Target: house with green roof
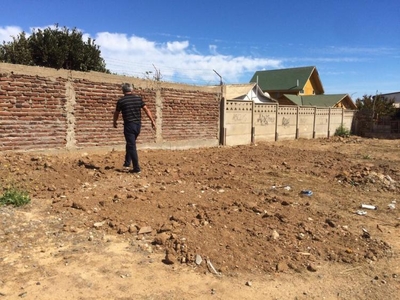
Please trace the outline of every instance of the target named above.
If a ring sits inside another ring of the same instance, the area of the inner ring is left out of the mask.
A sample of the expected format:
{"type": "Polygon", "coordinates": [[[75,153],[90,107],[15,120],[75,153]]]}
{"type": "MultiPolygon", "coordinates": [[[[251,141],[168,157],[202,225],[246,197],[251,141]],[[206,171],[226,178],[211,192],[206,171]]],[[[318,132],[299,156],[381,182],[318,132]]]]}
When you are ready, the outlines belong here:
{"type": "Polygon", "coordinates": [[[318,72],[315,66],[308,66],[306,67],[302,67],[272,70],[256,71],[250,81],[251,82],[257,83],[264,93],[268,93],[271,97],[277,100],[282,105],[320,106],[325,107],[342,107],[348,109],[357,109],[350,96],[346,94],[324,95],[324,89],[318,72]]]}

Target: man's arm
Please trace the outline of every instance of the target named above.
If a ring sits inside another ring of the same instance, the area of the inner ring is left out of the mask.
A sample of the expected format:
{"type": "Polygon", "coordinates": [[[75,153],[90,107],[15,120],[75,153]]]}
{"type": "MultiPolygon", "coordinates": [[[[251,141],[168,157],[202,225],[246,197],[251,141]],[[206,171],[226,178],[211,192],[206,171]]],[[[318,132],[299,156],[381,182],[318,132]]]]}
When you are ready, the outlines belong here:
{"type": "Polygon", "coordinates": [[[156,125],[153,117],[151,111],[147,108],[146,104],[144,107],[143,105],[143,109],[150,120],[152,124],[152,128],[155,129],[156,127],[156,125]]]}
{"type": "Polygon", "coordinates": [[[113,117],[113,127],[116,128],[117,128],[117,122],[119,115],[119,111],[115,110],[113,117]]]}

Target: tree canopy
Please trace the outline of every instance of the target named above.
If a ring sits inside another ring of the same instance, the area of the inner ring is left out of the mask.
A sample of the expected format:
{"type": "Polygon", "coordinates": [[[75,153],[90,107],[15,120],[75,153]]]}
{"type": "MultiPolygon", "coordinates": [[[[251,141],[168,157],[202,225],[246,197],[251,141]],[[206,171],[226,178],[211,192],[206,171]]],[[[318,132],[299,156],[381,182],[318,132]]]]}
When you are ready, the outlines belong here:
{"type": "Polygon", "coordinates": [[[356,99],[355,103],[360,113],[370,118],[375,120],[381,117],[391,117],[396,113],[396,109],[393,104],[395,99],[389,99],[380,94],[378,94],[374,96],[369,95],[365,95],[361,98],[356,99]]]}
{"type": "Polygon", "coordinates": [[[43,29],[33,30],[32,34],[27,37],[26,33],[22,32],[10,42],[4,42],[0,47],[0,61],[9,63],[18,64],[47,67],[59,69],[66,69],[80,71],[88,71],[109,72],[106,68],[105,61],[101,56],[101,52],[99,46],[95,44],[95,40],[90,38],[85,41],[83,39],[83,33],[75,28],[71,30],[64,26],[60,28],[57,23],[54,28],[50,27],[43,29]]]}

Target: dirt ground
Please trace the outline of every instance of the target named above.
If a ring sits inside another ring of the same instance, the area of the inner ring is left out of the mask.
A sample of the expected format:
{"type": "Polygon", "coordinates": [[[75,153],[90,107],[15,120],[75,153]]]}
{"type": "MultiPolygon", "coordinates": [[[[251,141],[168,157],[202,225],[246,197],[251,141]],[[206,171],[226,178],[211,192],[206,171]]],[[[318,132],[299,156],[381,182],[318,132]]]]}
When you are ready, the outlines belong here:
{"type": "Polygon", "coordinates": [[[19,208],[0,206],[0,299],[297,299],[400,299],[400,196],[400,140],[386,140],[336,137],[329,139],[282,141],[245,146],[182,150],[138,150],[143,173],[136,175],[121,169],[124,153],[120,151],[73,152],[25,152],[0,154],[0,177],[2,190],[12,185],[28,190],[32,200],[29,205],[19,208]],[[377,206],[376,210],[361,208],[362,204],[377,206]]]}

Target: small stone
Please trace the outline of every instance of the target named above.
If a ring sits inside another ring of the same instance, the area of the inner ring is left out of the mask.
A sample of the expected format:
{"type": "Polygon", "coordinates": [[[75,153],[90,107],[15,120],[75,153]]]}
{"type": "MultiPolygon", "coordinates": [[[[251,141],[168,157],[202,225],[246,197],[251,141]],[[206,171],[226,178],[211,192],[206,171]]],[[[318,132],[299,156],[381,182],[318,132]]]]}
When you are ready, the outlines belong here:
{"type": "Polygon", "coordinates": [[[275,240],[278,239],[280,235],[279,234],[276,230],[273,230],[272,235],[271,233],[271,237],[275,240]]]}
{"type": "Polygon", "coordinates": [[[247,286],[251,287],[252,286],[252,282],[251,281],[247,281],[246,283],[246,287],[247,286]]]}
{"type": "Polygon", "coordinates": [[[317,271],[316,267],[312,264],[310,264],[307,266],[307,270],[311,272],[316,272],[317,271]]]}
{"type": "Polygon", "coordinates": [[[325,222],[329,225],[329,226],[333,228],[337,226],[336,225],[332,220],[328,219],[327,218],[325,222]]]}
{"type": "Polygon", "coordinates": [[[196,255],[195,262],[198,266],[199,265],[202,263],[202,257],[200,255],[196,255]]]}
{"type": "Polygon", "coordinates": [[[118,234],[123,234],[128,232],[129,230],[130,229],[126,226],[121,224],[118,228],[118,234]]]}
{"type": "Polygon", "coordinates": [[[145,227],[141,227],[138,233],[139,234],[143,234],[150,233],[152,232],[152,228],[149,226],[143,226],[145,227]]]}
{"type": "Polygon", "coordinates": [[[51,186],[50,186],[46,189],[49,191],[55,191],[56,189],[57,188],[53,185],[51,186]]]}
{"type": "Polygon", "coordinates": [[[176,261],[176,257],[171,252],[167,250],[166,253],[165,259],[162,261],[166,264],[170,265],[175,263],[176,261]]]}
{"type": "Polygon", "coordinates": [[[129,226],[129,230],[128,228],[129,233],[137,233],[138,229],[136,224],[132,224],[130,225],[129,226]]]}
{"type": "Polygon", "coordinates": [[[302,233],[298,233],[297,237],[299,240],[303,240],[305,237],[306,236],[302,233]]]}
{"type": "Polygon", "coordinates": [[[85,210],[83,205],[79,204],[81,203],[73,202],[71,206],[72,208],[81,210],[85,210]]]}
{"type": "Polygon", "coordinates": [[[157,245],[165,245],[167,240],[171,238],[171,235],[169,233],[165,232],[161,232],[161,233],[157,235],[154,239],[154,243],[157,245]]]}
{"type": "Polygon", "coordinates": [[[105,223],[105,221],[101,221],[103,222],[97,222],[93,224],[93,227],[97,229],[98,229],[104,225],[105,223]]]}
{"type": "Polygon", "coordinates": [[[284,272],[288,270],[289,267],[288,266],[286,262],[281,262],[283,261],[279,262],[276,266],[276,271],[280,272],[284,272]]]}

